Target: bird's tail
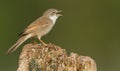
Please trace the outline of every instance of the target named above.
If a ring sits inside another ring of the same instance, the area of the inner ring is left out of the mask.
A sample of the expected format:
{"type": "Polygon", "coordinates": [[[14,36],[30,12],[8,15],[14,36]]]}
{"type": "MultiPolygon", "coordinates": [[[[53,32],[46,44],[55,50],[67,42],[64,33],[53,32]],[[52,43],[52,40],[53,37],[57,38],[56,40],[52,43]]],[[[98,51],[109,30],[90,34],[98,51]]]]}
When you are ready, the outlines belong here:
{"type": "Polygon", "coordinates": [[[18,40],[12,47],[8,49],[7,54],[9,54],[13,52],[25,41],[32,36],[29,34],[27,35],[22,36],[19,40],[18,38],[18,40]]]}

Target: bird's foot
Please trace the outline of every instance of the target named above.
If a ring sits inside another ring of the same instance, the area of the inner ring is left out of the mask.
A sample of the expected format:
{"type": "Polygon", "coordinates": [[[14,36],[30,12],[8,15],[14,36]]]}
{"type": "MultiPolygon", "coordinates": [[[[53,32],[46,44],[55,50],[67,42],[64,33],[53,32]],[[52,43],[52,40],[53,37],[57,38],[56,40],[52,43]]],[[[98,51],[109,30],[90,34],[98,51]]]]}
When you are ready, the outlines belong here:
{"type": "Polygon", "coordinates": [[[43,41],[40,39],[41,44],[46,47],[49,45],[47,44],[43,41]]]}
{"type": "Polygon", "coordinates": [[[48,46],[48,44],[44,43],[41,44],[46,47],[48,46]]]}
{"type": "Polygon", "coordinates": [[[33,41],[33,45],[37,44],[37,43],[34,39],[33,41]]]}

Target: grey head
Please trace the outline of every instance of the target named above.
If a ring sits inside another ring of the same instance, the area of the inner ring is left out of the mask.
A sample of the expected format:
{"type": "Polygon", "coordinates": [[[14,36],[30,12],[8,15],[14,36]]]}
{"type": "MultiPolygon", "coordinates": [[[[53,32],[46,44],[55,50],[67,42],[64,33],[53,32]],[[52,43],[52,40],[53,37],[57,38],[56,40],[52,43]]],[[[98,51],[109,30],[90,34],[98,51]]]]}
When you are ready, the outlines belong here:
{"type": "Polygon", "coordinates": [[[63,10],[59,10],[52,8],[47,10],[46,10],[43,15],[44,16],[50,18],[53,22],[54,25],[56,21],[59,16],[63,16],[60,14],[62,11],[63,10]]]}
{"type": "Polygon", "coordinates": [[[46,16],[57,16],[58,17],[63,15],[59,14],[63,11],[62,10],[58,10],[53,8],[49,8],[51,9],[46,10],[43,15],[46,16]]]}

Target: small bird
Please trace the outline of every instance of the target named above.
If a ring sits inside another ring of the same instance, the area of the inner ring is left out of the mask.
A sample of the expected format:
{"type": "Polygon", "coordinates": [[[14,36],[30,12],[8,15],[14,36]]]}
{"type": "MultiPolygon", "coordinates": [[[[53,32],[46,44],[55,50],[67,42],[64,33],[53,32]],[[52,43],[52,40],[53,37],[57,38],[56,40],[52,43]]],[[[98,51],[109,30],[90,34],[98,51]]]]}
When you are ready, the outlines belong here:
{"type": "Polygon", "coordinates": [[[63,11],[62,10],[58,10],[53,8],[49,8],[51,9],[46,10],[41,17],[40,17],[33,22],[21,33],[20,32],[20,37],[17,41],[12,47],[8,49],[7,54],[9,54],[16,50],[22,43],[28,39],[33,37],[37,37],[40,42],[45,46],[47,46],[47,45],[43,40],[42,42],[41,37],[47,34],[52,28],[55,24],[57,19],[59,19],[57,18],[63,15],[59,14],[63,11]]]}

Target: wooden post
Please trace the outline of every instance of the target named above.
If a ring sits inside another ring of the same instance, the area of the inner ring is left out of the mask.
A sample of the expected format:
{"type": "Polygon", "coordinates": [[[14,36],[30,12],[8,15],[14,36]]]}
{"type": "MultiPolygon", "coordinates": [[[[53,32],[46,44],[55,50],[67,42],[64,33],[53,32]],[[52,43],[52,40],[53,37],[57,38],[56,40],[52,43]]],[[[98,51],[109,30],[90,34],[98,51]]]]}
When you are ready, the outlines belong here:
{"type": "Polygon", "coordinates": [[[65,49],[63,49],[60,47],[56,45],[52,44],[49,43],[47,47],[44,46],[39,44],[28,44],[24,46],[19,58],[19,66],[17,70],[18,71],[97,71],[96,64],[94,60],[87,56],[82,56],[75,53],[72,53],[68,56],[66,53],[65,49]]]}

